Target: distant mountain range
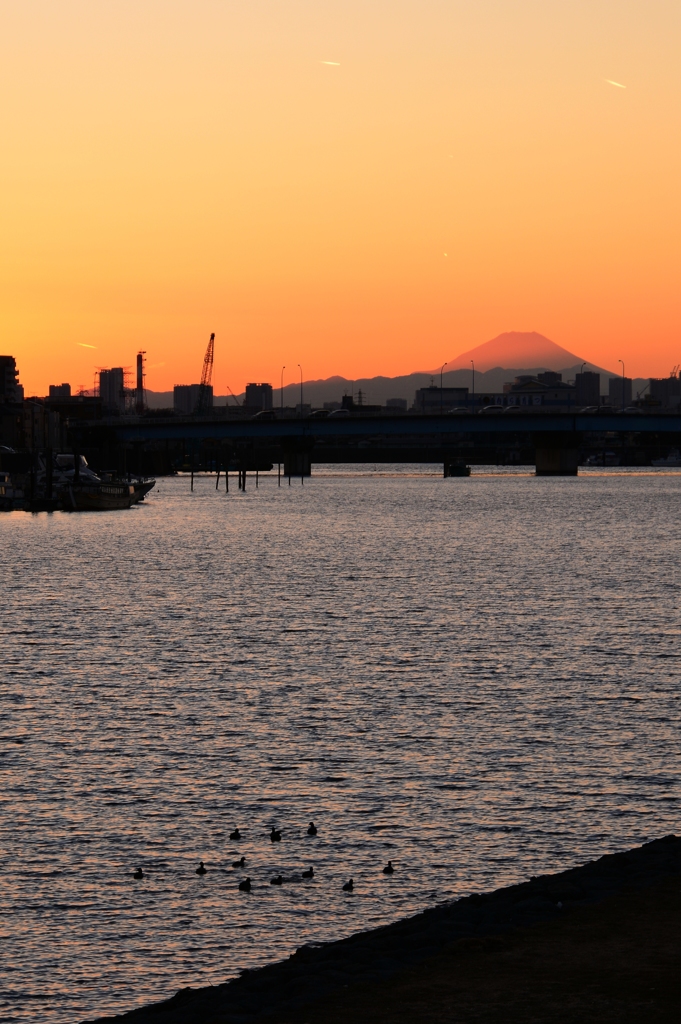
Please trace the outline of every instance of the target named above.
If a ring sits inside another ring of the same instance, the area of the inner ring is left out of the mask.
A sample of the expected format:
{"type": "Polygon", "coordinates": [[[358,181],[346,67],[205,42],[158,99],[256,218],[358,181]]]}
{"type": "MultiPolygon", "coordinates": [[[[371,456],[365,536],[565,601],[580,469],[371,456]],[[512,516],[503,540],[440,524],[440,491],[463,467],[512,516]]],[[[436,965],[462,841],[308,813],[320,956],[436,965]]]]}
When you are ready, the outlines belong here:
{"type": "MultiPolygon", "coordinates": [[[[473,362],[475,366],[475,393],[501,392],[503,384],[522,374],[534,374],[548,370],[562,373],[563,380],[573,379],[582,368],[601,373],[601,392],[608,394],[608,379],[619,374],[592,364],[535,332],[507,332],[459,355],[449,361],[443,373],[442,384],[446,387],[467,387],[473,389],[473,362]]],[[[351,380],[338,376],[303,382],[303,402],[319,408],[326,402],[339,402],[345,394],[352,394],[356,400],[361,390],[363,403],[384,405],[389,398],[404,398],[411,407],[416,389],[440,383],[440,367],[428,372],[418,372],[392,378],[381,376],[351,380]]],[[[174,393],[147,391],[147,400],[150,408],[172,408],[174,393]]],[[[300,383],[292,383],[284,386],[282,403],[290,408],[300,402],[300,383]]],[[[236,400],[231,396],[215,396],[215,405],[233,404],[236,400]]],[[[634,394],[645,386],[648,380],[640,378],[633,381],[634,394]]],[[[274,405],[279,406],[281,399],[281,389],[274,387],[274,405]]],[[[240,403],[243,399],[242,394],[237,396],[240,403]]]]}

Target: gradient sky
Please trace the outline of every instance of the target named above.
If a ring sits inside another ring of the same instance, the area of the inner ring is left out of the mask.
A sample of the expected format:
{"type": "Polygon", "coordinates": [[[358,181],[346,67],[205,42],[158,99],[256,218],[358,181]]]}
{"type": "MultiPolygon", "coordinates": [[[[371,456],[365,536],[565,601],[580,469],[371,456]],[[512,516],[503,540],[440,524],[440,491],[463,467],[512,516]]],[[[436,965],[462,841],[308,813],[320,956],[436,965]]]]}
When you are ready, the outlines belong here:
{"type": "Polygon", "coordinates": [[[27,391],[44,394],[49,382],[91,386],[95,365],[132,365],[138,348],[147,349],[148,386],[158,391],[198,379],[209,332],[216,331],[215,386],[221,394],[250,380],[294,380],[302,363],[305,379],[340,373],[349,378],[427,369],[505,330],[535,330],[593,362],[617,370],[620,357],[631,375],[665,375],[681,358],[681,124],[681,4],[659,0],[222,0],[0,0],[0,351],[16,355],[27,391]]]}

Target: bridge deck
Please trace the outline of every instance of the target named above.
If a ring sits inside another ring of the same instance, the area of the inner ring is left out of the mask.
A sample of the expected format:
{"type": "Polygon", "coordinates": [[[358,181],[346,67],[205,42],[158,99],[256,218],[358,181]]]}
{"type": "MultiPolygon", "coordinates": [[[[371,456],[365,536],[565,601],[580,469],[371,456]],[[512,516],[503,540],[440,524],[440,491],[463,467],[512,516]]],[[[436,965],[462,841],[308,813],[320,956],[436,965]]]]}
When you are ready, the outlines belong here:
{"type": "Polygon", "coordinates": [[[200,419],[196,418],[148,419],[144,418],[109,420],[88,424],[88,428],[103,429],[114,434],[118,442],[126,442],[183,439],[247,440],[280,443],[290,439],[306,439],[324,441],[364,438],[406,439],[455,437],[463,434],[470,435],[551,434],[574,435],[603,432],[648,434],[652,433],[681,434],[681,414],[628,414],[500,413],[496,414],[460,414],[448,415],[360,416],[271,420],[255,419],[200,419]]]}

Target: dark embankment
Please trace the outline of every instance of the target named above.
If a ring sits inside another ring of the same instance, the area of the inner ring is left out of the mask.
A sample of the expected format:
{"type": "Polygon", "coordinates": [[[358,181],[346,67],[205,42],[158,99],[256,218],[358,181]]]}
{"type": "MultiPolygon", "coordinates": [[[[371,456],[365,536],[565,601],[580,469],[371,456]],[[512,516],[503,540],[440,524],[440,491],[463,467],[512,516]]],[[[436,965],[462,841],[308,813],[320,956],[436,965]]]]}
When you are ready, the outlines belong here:
{"type": "Polygon", "coordinates": [[[600,1022],[677,1021],[681,1002],[681,942],[679,928],[681,905],[681,839],[669,836],[631,851],[606,856],[585,866],[431,909],[415,917],[316,948],[303,947],[287,960],[246,974],[220,987],[182,991],[168,1001],[97,1022],[128,1021],[132,1024],[250,1024],[257,1021],[305,1021],[309,1024],[331,1024],[352,1019],[362,1022],[527,1022],[600,1022]]]}

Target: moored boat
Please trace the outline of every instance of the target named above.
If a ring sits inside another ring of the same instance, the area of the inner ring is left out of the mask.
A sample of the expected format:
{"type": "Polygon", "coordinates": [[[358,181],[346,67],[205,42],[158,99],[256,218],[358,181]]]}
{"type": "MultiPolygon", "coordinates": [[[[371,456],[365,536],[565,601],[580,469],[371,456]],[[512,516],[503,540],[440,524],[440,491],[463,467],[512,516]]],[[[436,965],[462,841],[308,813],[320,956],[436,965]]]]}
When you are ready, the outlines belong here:
{"type": "Polygon", "coordinates": [[[139,500],[136,495],[135,488],[132,483],[118,482],[105,482],[95,483],[90,482],[82,484],[71,484],[68,488],[68,495],[63,494],[63,506],[65,510],[78,511],[91,511],[112,510],[129,508],[139,500]]]}

